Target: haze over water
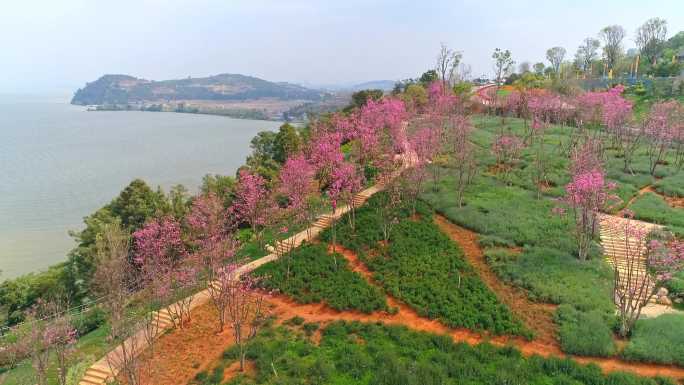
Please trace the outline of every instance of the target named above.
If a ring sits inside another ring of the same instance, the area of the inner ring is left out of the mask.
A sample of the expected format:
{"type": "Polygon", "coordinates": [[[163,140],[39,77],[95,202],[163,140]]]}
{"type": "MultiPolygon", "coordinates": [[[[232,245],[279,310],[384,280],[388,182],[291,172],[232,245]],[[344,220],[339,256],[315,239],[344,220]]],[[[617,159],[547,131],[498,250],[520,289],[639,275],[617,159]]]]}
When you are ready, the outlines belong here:
{"type": "Polygon", "coordinates": [[[67,253],[75,244],[68,231],[82,229],[82,218],[110,201],[134,178],[141,178],[154,188],[159,184],[167,193],[170,186],[181,183],[194,193],[206,173],[233,175],[250,151],[249,142],[258,131],[277,129],[279,122],[243,120],[204,115],[142,112],[88,112],[82,107],[68,105],[68,97],[35,97],[0,95],[0,271],[0,281],[28,272],[42,270],[55,263],[65,260],[67,253]]]}

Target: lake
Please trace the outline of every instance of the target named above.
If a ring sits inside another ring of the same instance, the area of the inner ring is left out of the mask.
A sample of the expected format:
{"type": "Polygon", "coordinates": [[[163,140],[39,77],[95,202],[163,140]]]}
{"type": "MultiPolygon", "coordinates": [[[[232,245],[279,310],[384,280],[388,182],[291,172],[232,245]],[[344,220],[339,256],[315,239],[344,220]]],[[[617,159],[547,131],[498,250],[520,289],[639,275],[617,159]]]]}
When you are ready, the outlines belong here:
{"type": "Polygon", "coordinates": [[[181,183],[195,193],[205,173],[232,175],[250,153],[249,142],[258,131],[277,129],[279,122],[243,120],[217,116],[150,112],[88,112],[84,107],[68,105],[68,97],[37,97],[0,95],[0,272],[0,281],[25,273],[40,270],[65,259],[67,253],[75,244],[67,231],[82,229],[82,218],[111,201],[133,178],[141,178],[154,187],[159,185],[167,191],[170,186],[181,183]]]}

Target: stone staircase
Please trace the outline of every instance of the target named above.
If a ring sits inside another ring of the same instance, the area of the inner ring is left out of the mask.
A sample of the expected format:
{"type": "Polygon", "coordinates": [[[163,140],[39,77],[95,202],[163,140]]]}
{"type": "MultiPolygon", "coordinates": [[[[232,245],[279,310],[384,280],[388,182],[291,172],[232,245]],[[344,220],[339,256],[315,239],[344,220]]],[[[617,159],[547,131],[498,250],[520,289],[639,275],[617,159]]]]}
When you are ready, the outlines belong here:
{"type": "Polygon", "coordinates": [[[359,208],[360,207],[367,201],[370,196],[367,193],[361,192],[356,194],[353,198],[352,203],[355,208],[359,208]]]}
{"type": "Polygon", "coordinates": [[[651,302],[655,302],[655,298],[650,295],[655,284],[651,281],[647,272],[647,261],[645,255],[646,245],[644,240],[625,236],[624,226],[637,226],[648,232],[661,227],[650,223],[605,215],[600,216],[600,238],[606,260],[615,269],[619,276],[619,284],[621,288],[636,291],[644,285],[645,279],[649,281],[642,295],[649,295],[648,299],[642,298],[651,302]],[[632,257],[638,252],[639,257],[632,257]]]}
{"type": "Polygon", "coordinates": [[[324,229],[330,226],[333,220],[333,216],[330,214],[325,214],[320,216],[319,216],[317,220],[315,221],[313,225],[315,228],[324,229]]]}
{"type": "MultiPolygon", "coordinates": [[[[350,210],[349,206],[345,205],[338,208],[334,214],[323,214],[308,228],[292,236],[288,240],[276,242],[274,246],[266,245],[266,249],[270,254],[241,266],[236,272],[236,277],[247,273],[267,263],[274,261],[292,249],[298,247],[303,242],[315,238],[320,232],[329,227],[335,219],[339,218],[350,210]]],[[[120,354],[117,347],[111,351],[90,367],[86,371],[78,385],[101,385],[116,378],[119,368],[110,368],[109,362],[116,362],[120,354]]],[[[376,185],[370,187],[354,196],[352,203],[354,207],[359,207],[365,203],[370,196],[384,189],[384,185],[376,185]]],[[[159,331],[170,329],[174,327],[173,319],[168,310],[164,309],[156,313],[157,319],[156,325],[159,331]]],[[[147,347],[143,329],[127,339],[137,355],[147,347]]],[[[195,294],[191,305],[191,309],[209,301],[210,295],[207,289],[195,294]]],[[[218,283],[211,283],[215,288],[218,283]]],[[[159,337],[164,333],[158,333],[159,337]]]]}
{"type": "Polygon", "coordinates": [[[82,379],[80,380],[79,385],[101,385],[106,383],[108,379],[115,378],[110,369],[111,368],[93,365],[87,369],[82,379]]]}

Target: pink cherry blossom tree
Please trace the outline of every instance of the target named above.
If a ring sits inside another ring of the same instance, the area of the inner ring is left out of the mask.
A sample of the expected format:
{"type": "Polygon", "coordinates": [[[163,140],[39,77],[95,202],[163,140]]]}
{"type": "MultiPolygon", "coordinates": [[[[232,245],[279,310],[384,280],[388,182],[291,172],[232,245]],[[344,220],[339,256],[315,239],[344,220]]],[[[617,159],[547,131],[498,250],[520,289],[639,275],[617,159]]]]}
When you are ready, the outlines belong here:
{"type": "Polygon", "coordinates": [[[183,328],[190,320],[190,308],[193,298],[192,294],[198,283],[198,277],[199,271],[198,260],[189,254],[181,237],[181,225],[175,218],[167,216],[149,221],[140,229],[133,234],[135,252],[134,261],[140,268],[144,284],[157,302],[163,306],[173,299],[177,299],[177,302],[168,306],[168,310],[176,327],[183,328]]]}
{"type": "Polygon", "coordinates": [[[206,267],[223,262],[233,257],[236,249],[234,235],[236,220],[224,207],[222,200],[214,192],[194,197],[190,211],[185,218],[189,234],[190,242],[199,261],[206,267]]]}
{"type": "Polygon", "coordinates": [[[451,116],[448,120],[447,129],[443,139],[445,140],[451,159],[451,168],[454,174],[454,187],[457,197],[457,204],[461,207],[463,203],[463,199],[465,190],[471,183],[478,170],[476,155],[477,155],[477,149],[470,139],[473,127],[468,116],[459,114],[451,116]]]}
{"type": "Polygon", "coordinates": [[[267,188],[265,179],[259,175],[246,170],[241,170],[238,179],[235,194],[236,195],[232,207],[238,219],[249,224],[257,240],[262,243],[262,233],[263,227],[268,223],[269,212],[274,206],[267,188]]]}
{"type": "Polygon", "coordinates": [[[330,183],[333,170],[339,164],[344,161],[344,155],[339,147],[342,145],[342,135],[338,132],[329,132],[321,131],[315,133],[310,145],[309,152],[309,159],[311,163],[315,168],[317,178],[323,187],[330,183]]]}
{"type": "MultiPolygon", "coordinates": [[[[344,202],[349,206],[350,210],[349,220],[351,228],[354,229],[355,221],[355,211],[353,201],[354,195],[361,189],[362,183],[362,177],[357,171],[354,165],[348,162],[343,162],[334,169],[332,173],[332,181],[328,189],[327,193],[330,200],[333,213],[333,218],[340,203],[344,202]]],[[[333,242],[333,251],[336,243],[335,230],[335,221],[334,219],[332,224],[333,242]]]]}
{"type": "Polygon", "coordinates": [[[532,116],[531,130],[528,138],[529,142],[537,150],[534,164],[535,172],[533,175],[533,179],[537,187],[538,197],[541,198],[542,190],[547,183],[545,141],[546,128],[550,123],[560,121],[564,104],[559,95],[548,93],[542,93],[528,99],[528,109],[532,116]]]}
{"type": "Polygon", "coordinates": [[[45,333],[45,337],[50,344],[50,348],[54,354],[57,370],[57,377],[59,385],[67,385],[67,374],[74,351],[74,347],[77,340],[78,331],[74,328],[69,310],[68,303],[64,301],[49,302],[49,314],[50,320],[45,333]]]}
{"type": "Polygon", "coordinates": [[[644,125],[645,134],[647,141],[651,175],[655,175],[657,165],[661,163],[667,152],[674,147],[680,136],[680,132],[684,129],[684,108],[675,100],[656,103],[652,106],[644,125]]]}
{"type": "Polygon", "coordinates": [[[606,224],[618,238],[619,252],[611,252],[610,248],[606,251],[611,256],[614,269],[614,299],[618,312],[620,323],[620,334],[623,338],[630,334],[644,307],[658,290],[671,280],[674,274],[684,269],[684,243],[673,238],[671,234],[654,231],[638,221],[617,218],[609,220],[606,224]]]}
{"type": "Polygon", "coordinates": [[[565,186],[566,194],[562,201],[571,208],[575,222],[575,235],[578,245],[579,259],[583,261],[587,259],[592,242],[596,239],[599,223],[599,212],[605,209],[612,203],[616,202],[618,198],[609,192],[615,188],[615,184],[605,180],[605,175],[603,168],[595,151],[595,144],[589,139],[585,144],[575,150],[572,157],[571,172],[571,181],[565,186]]]}
{"type": "Polygon", "coordinates": [[[624,87],[619,85],[607,91],[595,92],[589,92],[579,95],[575,100],[576,105],[577,104],[581,121],[597,124],[601,124],[605,128],[605,132],[612,142],[612,146],[618,150],[623,160],[623,168],[625,172],[629,172],[632,159],[634,153],[638,147],[644,132],[631,126],[632,110],[632,103],[623,97],[624,87]]]}
{"type": "Polygon", "coordinates": [[[316,209],[315,200],[316,196],[315,175],[315,167],[301,154],[288,158],[280,171],[279,178],[279,192],[287,197],[287,206],[295,223],[310,223],[314,222],[316,214],[316,209]]]}
{"type": "Polygon", "coordinates": [[[225,277],[230,277],[233,279],[226,279],[227,282],[225,295],[227,305],[225,311],[226,321],[233,329],[234,340],[239,349],[240,365],[240,370],[244,372],[244,366],[246,351],[245,347],[249,340],[255,337],[258,331],[263,325],[266,320],[268,315],[264,300],[265,294],[257,289],[258,285],[258,280],[250,275],[245,275],[238,277],[237,273],[238,265],[227,265],[223,273],[225,277]]]}
{"type": "Polygon", "coordinates": [[[429,85],[427,90],[428,94],[428,103],[426,107],[426,114],[432,114],[446,116],[456,113],[459,106],[459,98],[449,89],[445,89],[441,81],[434,81],[429,85]]]}
{"type": "Polygon", "coordinates": [[[428,125],[419,129],[413,133],[409,140],[409,146],[413,160],[411,167],[404,171],[406,194],[411,203],[413,215],[415,213],[416,203],[423,190],[423,186],[428,174],[427,166],[432,162],[432,158],[439,152],[440,142],[440,127],[428,125]]]}
{"type": "Polygon", "coordinates": [[[141,367],[139,357],[136,353],[142,346],[141,340],[126,338],[139,331],[139,323],[137,318],[128,316],[126,311],[134,288],[140,285],[132,265],[129,261],[130,245],[130,237],[117,223],[106,225],[96,243],[97,255],[96,271],[92,280],[94,291],[104,298],[102,305],[106,311],[110,328],[110,339],[117,342],[117,354],[107,355],[107,364],[112,368],[117,368],[128,384],[135,385],[140,384],[141,367]]]}
{"type": "Polygon", "coordinates": [[[504,180],[508,182],[508,175],[520,158],[520,154],[524,146],[523,141],[513,134],[509,133],[510,134],[503,134],[496,137],[492,146],[491,150],[495,157],[497,166],[503,173],[504,180]]]}

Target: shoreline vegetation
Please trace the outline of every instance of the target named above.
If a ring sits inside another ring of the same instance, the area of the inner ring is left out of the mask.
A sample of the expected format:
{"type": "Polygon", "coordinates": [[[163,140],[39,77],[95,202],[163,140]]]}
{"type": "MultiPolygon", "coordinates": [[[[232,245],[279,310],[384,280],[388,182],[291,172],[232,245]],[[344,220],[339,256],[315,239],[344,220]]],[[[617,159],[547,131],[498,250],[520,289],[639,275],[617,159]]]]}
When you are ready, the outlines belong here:
{"type": "Polygon", "coordinates": [[[265,109],[229,108],[216,108],[208,109],[191,105],[171,105],[163,103],[158,104],[140,105],[132,105],[128,104],[122,105],[117,104],[111,105],[91,105],[87,106],[87,111],[91,112],[114,111],[128,111],[151,112],[166,112],[222,116],[237,119],[257,120],[272,121],[285,121],[282,114],[278,115],[271,114],[265,109]]]}

